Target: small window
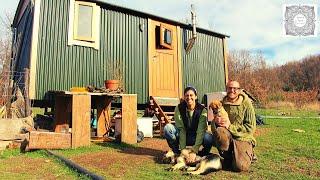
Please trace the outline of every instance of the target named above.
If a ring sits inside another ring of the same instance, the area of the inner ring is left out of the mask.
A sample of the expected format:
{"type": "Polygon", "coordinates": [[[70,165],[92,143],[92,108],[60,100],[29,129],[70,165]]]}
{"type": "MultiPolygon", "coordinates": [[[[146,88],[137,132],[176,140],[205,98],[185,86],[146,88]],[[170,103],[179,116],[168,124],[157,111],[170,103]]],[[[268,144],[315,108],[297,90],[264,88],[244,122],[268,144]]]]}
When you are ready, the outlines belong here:
{"type": "Polygon", "coordinates": [[[95,49],[99,49],[99,40],[100,8],[95,3],[79,1],[70,0],[70,5],[69,24],[68,45],[78,45],[83,46],[94,47],[95,49]]]}
{"type": "Polygon", "coordinates": [[[75,8],[75,12],[74,31],[74,38],[79,40],[92,41],[90,42],[94,41],[93,32],[93,6],[82,4],[78,2],[77,1],[75,8]]]}
{"type": "Polygon", "coordinates": [[[160,45],[164,47],[169,49],[173,49],[172,42],[172,34],[173,36],[172,31],[173,33],[172,29],[162,24],[160,26],[160,45]]]}
{"type": "Polygon", "coordinates": [[[166,29],[164,31],[164,43],[168,45],[171,45],[172,41],[172,37],[170,36],[172,36],[172,32],[170,30],[166,29]]]}

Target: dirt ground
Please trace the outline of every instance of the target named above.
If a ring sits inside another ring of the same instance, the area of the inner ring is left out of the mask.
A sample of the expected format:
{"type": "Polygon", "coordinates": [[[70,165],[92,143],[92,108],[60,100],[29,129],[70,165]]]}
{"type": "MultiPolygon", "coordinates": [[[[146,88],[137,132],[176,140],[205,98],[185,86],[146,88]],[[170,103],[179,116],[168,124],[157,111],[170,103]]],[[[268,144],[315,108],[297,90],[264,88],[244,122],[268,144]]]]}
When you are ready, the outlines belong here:
{"type": "MultiPolygon", "coordinates": [[[[142,142],[132,146],[126,146],[115,144],[110,144],[111,142],[96,144],[104,148],[97,147],[99,148],[93,147],[91,151],[82,152],[77,150],[69,155],[65,154],[67,158],[75,162],[89,170],[105,177],[108,179],[131,179],[135,177],[148,177],[151,179],[156,176],[155,172],[159,172],[161,177],[166,177],[170,179],[170,175],[174,176],[173,172],[167,172],[163,170],[171,165],[162,164],[162,158],[165,152],[169,150],[169,148],[165,139],[157,138],[145,138],[142,142]],[[137,176],[136,172],[148,173],[155,174],[152,176],[148,176],[148,174],[144,174],[137,176]]],[[[74,179],[74,174],[71,174],[60,169],[59,167],[65,165],[55,163],[51,157],[31,158],[21,155],[10,158],[1,160],[0,163],[6,164],[10,164],[10,166],[0,166],[0,178],[15,175],[13,176],[19,178],[42,179],[44,176],[47,179],[74,179]]],[[[313,168],[309,170],[309,165],[297,166],[295,162],[308,162],[307,164],[317,165],[318,161],[313,159],[305,158],[293,157],[286,160],[286,164],[283,168],[289,172],[299,172],[302,174],[315,177],[319,177],[319,171],[313,168]]],[[[228,179],[233,177],[235,178],[246,177],[252,173],[252,171],[245,173],[237,174],[223,171],[218,173],[219,177],[224,177],[228,179]]],[[[271,130],[268,128],[258,128],[255,134],[255,137],[264,136],[271,130]]],[[[209,179],[213,178],[217,175],[215,172],[201,178],[209,179]]],[[[258,170],[261,166],[254,167],[257,164],[254,164],[252,169],[258,170]]],[[[214,152],[216,148],[212,148],[212,152],[214,152]]],[[[258,174],[254,176],[260,177],[258,174]]],[[[261,165],[263,167],[263,160],[261,165]]]]}
{"type": "Polygon", "coordinates": [[[74,176],[69,173],[70,172],[61,171],[60,167],[63,166],[48,158],[32,158],[24,156],[15,156],[17,157],[13,157],[6,159],[0,159],[0,163],[2,164],[0,167],[0,179],[72,179],[74,176]]]}
{"type": "MultiPolygon", "coordinates": [[[[138,148],[120,148],[115,151],[108,151],[102,152],[83,154],[76,156],[72,157],[71,160],[76,162],[80,164],[86,165],[98,168],[107,168],[111,164],[119,163],[124,162],[132,164],[138,165],[147,161],[158,163],[162,163],[162,158],[165,152],[170,149],[165,139],[157,138],[145,138],[142,142],[138,144],[138,148]]],[[[255,136],[259,136],[264,134],[268,132],[268,129],[258,129],[255,136]]]]}
{"type": "Polygon", "coordinates": [[[164,154],[169,148],[165,140],[156,138],[145,138],[140,144],[139,142],[139,147],[131,147],[118,149],[111,151],[110,150],[106,151],[101,151],[93,153],[88,153],[71,157],[70,159],[75,162],[81,165],[90,169],[109,169],[109,175],[113,177],[120,177],[126,173],[131,171],[143,165],[150,163],[157,163],[162,164],[162,158],[164,154]],[[125,164],[130,166],[128,166],[125,168],[120,168],[118,167],[125,163],[125,164]]]}
{"type": "MultiPolygon", "coordinates": [[[[110,151],[110,150],[96,152],[77,155],[70,157],[71,160],[91,170],[95,170],[108,169],[108,174],[103,174],[111,177],[115,177],[119,178],[123,177],[127,173],[133,171],[148,164],[162,164],[162,160],[164,153],[170,149],[167,144],[166,139],[154,138],[145,138],[142,142],[138,144],[138,147],[121,148],[110,151]],[[125,162],[127,168],[121,168],[125,162]]],[[[267,133],[268,129],[260,129],[256,133],[256,137],[267,133]]]]}

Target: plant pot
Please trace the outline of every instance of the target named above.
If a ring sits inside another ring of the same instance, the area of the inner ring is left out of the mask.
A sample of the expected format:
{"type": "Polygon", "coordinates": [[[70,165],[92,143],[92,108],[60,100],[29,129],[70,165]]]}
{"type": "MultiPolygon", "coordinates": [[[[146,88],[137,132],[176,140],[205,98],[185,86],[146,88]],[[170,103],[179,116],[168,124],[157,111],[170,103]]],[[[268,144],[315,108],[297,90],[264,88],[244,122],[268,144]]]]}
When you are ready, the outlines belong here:
{"type": "Polygon", "coordinates": [[[119,80],[105,80],[105,87],[110,90],[117,90],[119,87],[119,80]]]}

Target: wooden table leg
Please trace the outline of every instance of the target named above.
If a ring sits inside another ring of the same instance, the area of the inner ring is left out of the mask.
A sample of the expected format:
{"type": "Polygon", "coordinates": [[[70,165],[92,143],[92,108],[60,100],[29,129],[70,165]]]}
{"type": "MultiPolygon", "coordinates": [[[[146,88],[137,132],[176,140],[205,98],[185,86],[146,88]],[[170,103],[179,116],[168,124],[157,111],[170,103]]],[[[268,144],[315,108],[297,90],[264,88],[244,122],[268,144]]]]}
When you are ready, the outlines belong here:
{"type": "Polygon", "coordinates": [[[121,141],[128,144],[133,144],[137,143],[137,96],[135,93],[134,95],[130,94],[131,95],[122,95],[122,113],[121,132],[121,141]]]}
{"type": "Polygon", "coordinates": [[[90,145],[90,127],[91,107],[91,99],[90,95],[85,95],[81,94],[83,95],[72,95],[72,148],[76,148],[77,147],[90,145]]]}
{"type": "Polygon", "coordinates": [[[97,98],[97,114],[98,118],[97,125],[97,136],[100,137],[101,137],[106,134],[110,124],[110,116],[111,102],[112,98],[107,96],[102,96],[97,98]]]}
{"type": "Polygon", "coordinates": [[[57,95],[55,101],[55,108],[54,115],[55,119],[54,126],[54,131],[57,132],[61,133],[59,132],[67,133],[69,129],[69,124],[71,121],[70,111],[71,109],[71,98],[66,96],[61,96],[57,95]]]}

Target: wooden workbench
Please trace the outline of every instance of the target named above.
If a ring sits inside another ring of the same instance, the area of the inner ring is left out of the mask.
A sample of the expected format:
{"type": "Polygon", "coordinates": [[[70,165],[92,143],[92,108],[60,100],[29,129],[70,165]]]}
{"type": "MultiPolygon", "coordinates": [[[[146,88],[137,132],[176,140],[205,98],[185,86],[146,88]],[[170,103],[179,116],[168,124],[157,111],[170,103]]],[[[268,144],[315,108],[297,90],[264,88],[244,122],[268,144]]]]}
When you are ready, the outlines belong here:
{"type": "Polygon", "coordinates": [[[55,108],[55,132],[68,132],[71,127],[71,144],[73,148],[90,145],[90,137],[91,133],[90,128],[90,118],[92,105],[97,108],[97,136],[102,136],[106,134],[108,125],[110,124],[110,111],[112,98],[121,98],[122,110],[121,137],[121,142],[129,144],[133,144],[137,142],[137,94],[121,94],[99,93],[73,92],[64,91],[56,93],[55,108]]]}

